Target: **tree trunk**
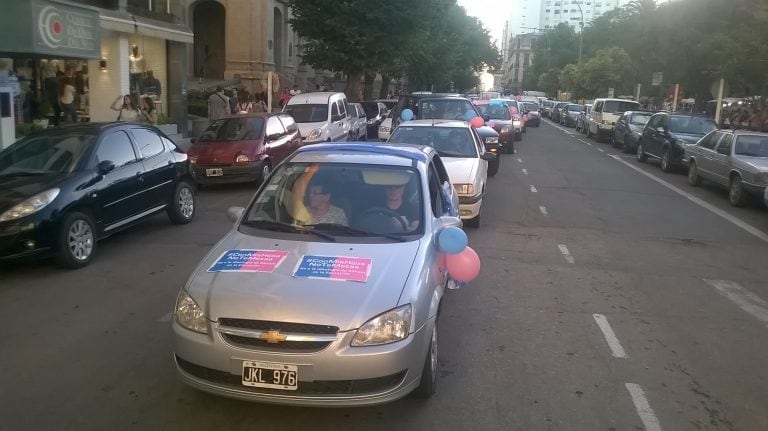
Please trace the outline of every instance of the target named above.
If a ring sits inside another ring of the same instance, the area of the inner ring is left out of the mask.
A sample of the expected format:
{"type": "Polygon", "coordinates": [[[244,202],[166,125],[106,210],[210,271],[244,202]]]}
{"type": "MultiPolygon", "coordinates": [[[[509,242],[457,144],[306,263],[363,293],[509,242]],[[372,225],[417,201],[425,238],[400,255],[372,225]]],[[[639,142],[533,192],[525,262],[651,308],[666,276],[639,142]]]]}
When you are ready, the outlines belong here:
{"type": "Polygon", "coordinates": [[[364,85],[363,100],[373,100],[373,86],[376,75],[376,73],[366,72],[364,76],[364,85]]]}
{"type": "Polygon", "coordinates": [[[379,98],[384,99],[386,99],[389,94],[389,86],[392,80],[390,76],[382,74],[382,81],[380,90],[379,94],[379,98]]]}
{"type": "Polygon", "coordinates": [[[355,72],[351,72],[347,73],[347,82],[344,91],[349,101],[357,101],[361,100],[362,94],[362,89],[360,83],[361,79],[363,76],[363,72],[359,71],[355,72]]]}

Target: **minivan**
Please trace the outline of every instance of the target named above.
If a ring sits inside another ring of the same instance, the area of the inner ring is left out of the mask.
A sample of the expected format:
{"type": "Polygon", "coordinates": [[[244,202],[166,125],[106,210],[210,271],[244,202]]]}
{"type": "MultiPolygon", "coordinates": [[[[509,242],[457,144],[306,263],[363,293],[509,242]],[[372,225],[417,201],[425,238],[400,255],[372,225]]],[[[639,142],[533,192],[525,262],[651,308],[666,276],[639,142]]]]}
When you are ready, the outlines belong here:
{"type": "Polygon", "coordinates": [[[587,134],[588,138],[596,137],[598,140],[602,137],[612,136],[614,127],[619,118],[624,112],[629,111],[641,110],[640,104],[635,101],[622,99],[600,98],[593,101],[593,107],[588,117],[587,134]]]}
{"type": "Polygon", "coordinates": [[[315,93],[302,93],[292,97],[284,107],[282,111],[291,115],[298,125],[304,144],[309,144],[327,141],[348,141],[352,133],[350,108],[345,94],[340,92],[317,92],[315,93]]]}

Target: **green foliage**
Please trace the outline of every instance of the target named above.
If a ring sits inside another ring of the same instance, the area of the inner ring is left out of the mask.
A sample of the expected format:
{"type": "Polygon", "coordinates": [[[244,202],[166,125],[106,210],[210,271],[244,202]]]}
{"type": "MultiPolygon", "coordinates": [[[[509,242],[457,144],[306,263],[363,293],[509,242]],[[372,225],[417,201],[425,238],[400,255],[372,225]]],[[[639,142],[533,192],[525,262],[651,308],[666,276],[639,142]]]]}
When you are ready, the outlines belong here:
{"type": "MultiPolygon", "coordinates": [[[[191,89],[187,91],[188,114],[203,117],[208,117],[208,98],[213,92],[202,89],[191,89]]],[[[160,119],[158,119],[158,124],[166,124],[164,123],[160,123],[160,119]]]]}
{"type": "Polygon", "coordinates": [[[43,128],[33,123],[24,123],[20,124],[17,124],[15,130],[15,138],[21,138],[30,134],[37,130],[42,130],[43,128]]]}

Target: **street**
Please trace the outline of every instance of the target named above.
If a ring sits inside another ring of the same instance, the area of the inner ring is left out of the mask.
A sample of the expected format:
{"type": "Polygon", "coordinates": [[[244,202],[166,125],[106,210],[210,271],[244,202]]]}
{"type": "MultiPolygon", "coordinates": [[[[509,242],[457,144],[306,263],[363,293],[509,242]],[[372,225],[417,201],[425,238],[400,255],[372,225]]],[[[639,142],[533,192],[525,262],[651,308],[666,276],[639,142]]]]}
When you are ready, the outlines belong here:
{"type": "Polygon", "coordinates": [[[99,243],[98,255],[88,267],[75,271],[61,269],[49,260],[0,267],[0,313],[5,319],[0,331],[0,430],[176,430],[181,429],[280,430],[768,430],[768,244],[768,210],[758,203],[735,209],[728,204],[727,191],[708,185],[693,189],[682,173],[661,173],[655,160],[642,165],[631,156],[545,120],[539,128],[530,128],[514,154],[503,154],[499,173],[488,182],[480,228],[466,230],[483,263],[479,278],[463,289],[448,292],[441,317],[440,374],[436,396],[426,401],[406,398],[392,404],[358,409],[289,408],[230,400],[195,391],[177,381],[171,354],[171,312],[177,293],[200,260],[231,226],[225,211],[231,206],[245,206],[257,187],[250,185],[209,187],[199,194],[196,220],[183,226],[172,226],[164,214],[99,243]]]}

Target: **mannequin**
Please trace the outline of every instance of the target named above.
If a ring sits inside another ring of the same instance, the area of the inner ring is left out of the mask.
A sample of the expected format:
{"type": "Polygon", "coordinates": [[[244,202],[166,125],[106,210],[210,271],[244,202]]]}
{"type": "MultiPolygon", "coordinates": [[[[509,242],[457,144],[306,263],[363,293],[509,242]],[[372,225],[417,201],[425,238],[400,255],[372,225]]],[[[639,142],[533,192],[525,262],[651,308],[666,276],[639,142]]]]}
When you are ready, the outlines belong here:
{"type": "Polygon", "coordinates": [[[143,93],[143,75],[145,71],[145,58],[140,54],[138,45],[134,44],[132,46],[132,52],[129,57],[130,86],[132,91],[141,94],[143,93]]]}
{"type": "MultiPolygon", "coordinates": [[[[53,122],[54,127],[58,125],[61,112],[59,101],[59,62],[55,60],[48,61],[44,59],[40,63],[41,73],[43,80],[45,98],[49,104],[54,113],[53,122]]],[[[42,112],[43,115],[47,115],[49,112],[42,112]]]]}

